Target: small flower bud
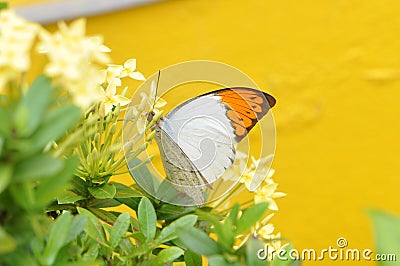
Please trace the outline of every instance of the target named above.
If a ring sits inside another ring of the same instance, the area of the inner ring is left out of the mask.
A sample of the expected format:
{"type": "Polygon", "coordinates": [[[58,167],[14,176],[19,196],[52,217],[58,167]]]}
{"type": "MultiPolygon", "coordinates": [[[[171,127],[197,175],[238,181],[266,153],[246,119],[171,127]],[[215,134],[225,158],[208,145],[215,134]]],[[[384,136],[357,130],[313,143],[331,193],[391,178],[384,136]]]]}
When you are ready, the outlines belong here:
{"type": "Polygon", "coordinates": [[[156,131],[152,131],[151,133],[147,135],[146,140],[147,141],[151,141],[154,137],[156,135],[156,131]]]}

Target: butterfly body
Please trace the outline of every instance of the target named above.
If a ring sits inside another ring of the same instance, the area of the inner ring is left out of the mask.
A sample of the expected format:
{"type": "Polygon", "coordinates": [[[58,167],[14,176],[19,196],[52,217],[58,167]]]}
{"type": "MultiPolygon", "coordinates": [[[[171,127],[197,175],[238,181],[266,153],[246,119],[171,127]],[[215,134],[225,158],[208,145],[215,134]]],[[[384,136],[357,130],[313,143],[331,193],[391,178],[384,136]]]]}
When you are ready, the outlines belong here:
{"type": "Polygon", "coordinates": [[[275,99],[268,94],[255,89],[238,87],[240,88],[226,88],[198,96],[185,102],[174,109],[165,116],[159,119],[155,125],[155,139],[158,145],[167,177],[178,191],[191,197],[196,205],[203,205],[205,201],[204,190],[214,182],[231,166],[235,159],[235,145],[243,139],[247,134],[275,103],[275,99]]]}

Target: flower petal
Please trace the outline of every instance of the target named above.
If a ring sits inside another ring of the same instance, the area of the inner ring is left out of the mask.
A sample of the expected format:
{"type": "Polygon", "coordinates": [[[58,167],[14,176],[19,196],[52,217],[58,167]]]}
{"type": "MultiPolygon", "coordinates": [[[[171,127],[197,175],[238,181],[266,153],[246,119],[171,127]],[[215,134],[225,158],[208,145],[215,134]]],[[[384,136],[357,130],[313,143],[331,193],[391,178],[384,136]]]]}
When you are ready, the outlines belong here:
{"type": "Polygon", "coordinates": [[[141,134],[143,134],[145,130],[147,122],[146,124],[146,121],[143,119],[138,119],[137,123],[136,123],[138,131],[141,134]]]}
{"type": "Polygon", "coordinates": [[[281,198],[287,196],[287,194],[283,192],[276,192],[272,193],[271,197],[274,198],[281,198]]]}
{"type": "Polygon", "coordinates": [[[271,178],[275,173],[275,170],[274,169],[270,169],[267,175],[267,178],[271,178]]]}
{"type": "Polygon", "coordinates": [[[124,106],[130,103],[132,101],[126,97],[125,97],[121,95],[115,95],[114,98],[115,102],[119,103],[121,105],[119,106],[124,106]]]}
{"type": "Polygon", "coordinates": [[[105,116],[106,115],[112,110],[112,109],[114,105],[113,104],[106,102],[108,103],[104,103],[105,116]]]}
{"type": "Polygon", "coordinates": [[[156,101],[155,105],[153,106],[156,108],[160,108],[164,107],[167,103],[163,98],[158,98],[156,101]]]}
{"type": "Polygon", "coordinates": [[[124,68],[128,69],[130,73],[131,72],[132,72],[136,70],[136,59],[128,59],[124,64],[124,68]]]}
{"type": "Polygon", "coordinates": [[[115,95],[116,93],[116,83],[115,79],[111,81],[108,85],[106,89],[106,95],[109,97],[111,97],[115,95]]]}
{"type": "Polygon", "coordinates": [[[136,80],[145,80],[145,77],[139,72],[131,72],[130,74],[129,72],[129,77],[136,80]]]}
{"type": "Polygon", "coordinates": [[[278,207],[275,200],[271,199],[267,202],[269,202],[268,209],[275,211],[278,211],[278,207]]]}

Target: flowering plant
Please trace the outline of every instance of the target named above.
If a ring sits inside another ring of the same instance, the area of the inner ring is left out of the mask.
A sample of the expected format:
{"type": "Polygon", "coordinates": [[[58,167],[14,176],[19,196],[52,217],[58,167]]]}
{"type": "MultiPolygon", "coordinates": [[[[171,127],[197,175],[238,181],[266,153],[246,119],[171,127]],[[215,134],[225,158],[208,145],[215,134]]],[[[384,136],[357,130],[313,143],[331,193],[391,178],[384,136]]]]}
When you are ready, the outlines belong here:
{"type": "MultiPolygon", "coordinates": [[[[126,96],[127,87],[118,95],[124,79],[128,77],[140,81],[146,78],[136,70],[136,59],[129,59],[122,65],[111,64],[109,55],[110,49],[104,45],[101,36],[85,36],[85,19],[79,19],[68,25],[60,21],[58,31],[52,34],[36,24],[18,17],[12,10],[2,9],[0,13],[0,246],[0,265],[168,265],[182,260],[188,265],[201,265],[205,257],[210,265],[282,265],[297,264],[297,261],[272,259],[264,261],[257,258],[257,251],[267,245],[272,253],[282,247],[280,235],[274,233],[274,228],[270,221],[274,211],[278,210],[275,199],[285,195],[276,191],[277,185],[273,180],[271,170],[260,189],[250,194],[253,199],[246,202],[231,204],[234,198],[245,190],[251,180],[255,167],[261,167],[266,159],[254,160],[248,167],[244,160],[239,166],[245,170],[243,180],[228,194],[208,206],[200,207],[184,207],[164,203],[149,196],[135,184],[131,186],[113,181],[112,176],[127,173],[121,138],[121,115],[125,112],[130,101],[126,96]],[[31,66],[30,54],[37,37],[35,51],[46,56],[48,60],[41,74],[30,84],[24,79],[31,66]],[[117,206],[123,206],[129,212],[119,212],[117,206]]],[[[131,160],[145,149],[145,146],[128,154],[131,160]]],[[[233,167],[229,170],[232,175],[243,173],[233,167]]],[[[154,97],[142,95],[145,102],[154,97]]],[[[145,141],[152,141],[150,133],[145,141]]],[[[131,112],[141,108],[133,106],[131,112]]],[[[143,176],[149,172],[142,171],[143,176]]]]}

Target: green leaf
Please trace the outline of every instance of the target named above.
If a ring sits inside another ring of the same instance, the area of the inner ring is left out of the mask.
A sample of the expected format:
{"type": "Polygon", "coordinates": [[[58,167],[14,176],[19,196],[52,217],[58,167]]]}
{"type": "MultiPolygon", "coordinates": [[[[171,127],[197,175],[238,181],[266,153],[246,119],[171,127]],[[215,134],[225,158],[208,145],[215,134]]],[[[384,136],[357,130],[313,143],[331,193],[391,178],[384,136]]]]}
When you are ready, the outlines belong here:
{"type": "Polygon", "coordinates": [[[235,238],[234,229],[232,225],[231,220],[227,218],[223,224],[219,221],[219,217],[218,217],[213,214],[206,212],[199,211],[197,212],[200,218],[209,222],[213,225],[216,234],[217,234],[218,238],[218,242],[221,247],[226,251],[229,252],[231,251],[234,243],[235,238]]]}
{"type": "Polygon", "coordinates": [[[8,7],[8,3],[6,2],[0,2],[0,10],[5,9],[8,7]]]}
{"type": "Polygon", "coordinates": [[[15,172],[13,176],[13,182],[17,182],[29,180],[36,180],[49,177],[59,172],[63,167],[63,161],[50,155],[46,154],[40,154],[33,157],[25,159],[25,160],[17,164],[15,168],[15,172]]]}
{"type": "Polygon", "coordinates": [[[0,164],[0,193],[4,191],[7,187],[11,180],[11,178],[13,170],[13,166],[9,164],[0,164]]]}
{"type": "Polygon", "coordinates": [[[179,236],[178,234],[178,238],[172,240],[171,242],[176,246],[180,247],[185,250],[189,249],[188,248],[183,241],[180,240],[179,236]]]}
{"type": "Polygon", "coordinates": [[[242,215],[239,219],[236,224],[236,234],[242,234],[250,230],[256,223],[258,221],[264,216],[267,210],[268,204],[267,202],[261,202],[245,210],[242,215]]]}
{"type": "Polygon", "coordinates": [[[228,252],[232,251],[235,240],[236,237],[234,228],[230,219],[226,218],[224,222],[221,226],[218,226],[218,230],[216,230],[216,231],[218,238],[218,242],[220,246],[224,247],[225,251],[229,251],[228,252]]]}
{"type": "Polygon", "coordinates": [[[4,135],[3,137],[1,131],[0,134],[0,157],[3,157],[2,153],[3,153],[4,146],[5,142],[5,140],[4,135]]]}
{"type": "Polygon", "coordinates": [[[86,196],[89,194],[87,190],[87,186],[85,181],[81,178],[77,176],[74,175],[72,178],[72,182],[71,183],[72,185],[71,190],[75,192],[76,194],[86,196]]]}
{"type": "Polygon", "coordinates": [[[34,206],[34,197],[33,199],[34,183],[32,182],[25,182],[18,184],[14,183],[9,185],[8,190],[12,196],[14,201],[21,207],[25,210],[27,211],[31,211],[34,206]]]}
{"type": "MultiPolygon", "coordinates": [[[[150,247],[148,243],[143,243],[143,245],[137,246],[136,246],[133,253],[129,254],[131,258],[132,257],[139,257],[145,254],[149,254],[154,248],[155,247],[150,247]]],[[[148,261],[150,256],[147,256],[147,260],[144,262],[148,261]]],[[[152,253],[151,256],[153,258],[155,257],[152,253]]],[[[149,265],[148,262],[147,265],[149,265]]]]}
{"type": "Polygon", "coordinates": [[[98,243],[93,241],[94,242],[89,242],[87,252],[86,250],[81,259],[89,265],[102,265],[100,264],[94,263],[96,260],[99,254],[99,248],[100,250],[98,243]]]}
{"type": "Polygon", "coordinates": [[[140,230],[140,226],[138,220],[133,217],[131,217],[131,223],[132,231],[136,231],[139,232],[140,230]]]}
{"type": "Polygon", "coordinates": [[[182,217],[173,222],[169,225],[163,228],[158,237],[157,238],[157,243],[159,244],[167,242],[177,238],[177,236],[176,232],[177,228],[186,227],[193,227],[197,220],[197,216],[195,215],[188,215],[183,217],[182,217]]]}
{"type": "Polygon", "coordinates": [[[115,207],[121,205],[121,203],[114,199],[91,199],[88,203],[88,207],[98,208],[102,208],[115,207]]]}
{"type": "Polygon", "coordinates": [[[258,239],[251,237],[250,238],[247,243],[246,248],[246,261],[248,266],[262,266],[266,265],[266,261],[261,258],[263,257],[259,258],[259,252],[261,256],[265,256],[267,255],[265,249],[264,242],[258,239]]]}
{"type": "Polygon", "coordinates": [[[116,187],[116,191],[115,198],[123,198],[138,197],[142,197],[143,195],[142,193],[136,190],[134,190],[129,187],[119,183],[113,182],[112,182],[115,186],[116,187]]]}
{"type": "MultiPolygon", "coordinates": [[[[400,218],[396,216],[377,210],[370,210],[369,213],[372,219],[375,231],[376,247],[378,253],[381,254],[387,254],[385,255],[394,254],[398,258],[400,258],[400,218]]],[[[397,264],[392,261],[386,260],[388,261],[379,261],[379,265],[382,266],[392,265],[397,264]]]]}
{"type": "Polygon", "coordinates": [[[142,198],[136,197],[133,197],[129,198],[116,198],[114,199],[121,203],[127,206],[133,210],[137,211],[138,210],[138,206],[141,199],[142,198]]]}
{"type": "MultiPolygon", "coordinates": [[[[172,185],[170,180],[166,179],[164,179],[158,187],[156,194],[156,198],[157,198],[165,202],[174,202],[177,198],[181,196],[176,188],[172,185]]],[[[183,203],[185,200],[186,199],[191,199],[192,202],[194,200],[190,198],[190,197],[185,195],[185,199],[182,200],[183,203]]]]}
{"type": "Polygon", "coordinates": [[[148,169],[146,165],[142,165],[141,167],[135,168],[135,167],[139,165],[143,162],[137,158],[132,159],[132,160],[127,162],[128,166],[128,169],[130,169],[131,175],[134,179],[136,183],[140,185],[146,192],[152,195],[155,195],[160,182],[148,169]]]}
{"type": "Polygon", "coordinates": [[[119,246],[124,254],[128,255],[134,252],[135,248],[133,244],[129,238],[124,238],[120,241],[119,246]]]}
{"type": "Polygon", "coordinates": [[[116,187],[111,183],[107,183],[97,187],[88,187],[88,189],[91,195],[98,199],[104,199],[113,198],[116,193],[116,187]]]}
{"type": "Polygon", "coordinates": [[[77,207],[77,209],[80,214],[85,215],[88,219],[84,230],[91,238],[99,243],[104,246],[108,246],[106,239],[106,236],[100,220],[94,215],[89,211],[83,208],[77,207]]]}
{"type": "Polygon", "coordinates": [[[216,242],[210,238],[207,234],[199,229],[192,227],[184,227],[178,229],[177,232],[180,240],[190,249],[198,254],[208,256],[219,254],[219,248],[216,242]]]}
{"type": "Polygon", "coordinates": [[[214,255],[207,258],[210,266],[232,266],[232,264],[227,262],[223,256],[221,255],[214,255]]]}
{"type": "Polygon", "coordinates": [[[171,263],[176,259],[180,257],[184,253],[183,250],[177,247],[171,247],[169,248],[163,249],[156,257],[153,261],[152,265],[164,265],[170,263],[171,263]]]}
{"type": "Polygon", "coordinates": [[[40,258],[41,263],[45,265],[52,265],[54,262],[61,247],[65,245],[65,240],[67,239],[72,221],[72,217],[70,212],[65,212],[57,218],[50,231],[49,237],[44,251],[40,258]]]}
{"type": "MultiPolygon", "coordinates": [[[[0,122],[1,120],[0,127],[0,136],[2,136],[8,138],[10,135],[11,128],[10,123],[10,116],[8,110],[7,111],[4,107],[0,106],[0,122]]],[[[1,151],[1,148],[0,150],[1,151]]],[[[0,153],[1,155],[1,152],[0,153]]]]}
{"type": "Polygon", "coordinates": [[[65,243],[68,243],[73,240],[83,231],[87,221],[87,217],[83,215],[76,215],[73,219],[71,225],[68,235],[65,241],[65,243]]]}
{"type": "Polygon", "coordinates": [[[112,248],[116,248],[120,242],[123,237],[125,236],[130,224],[130,215],[128,212],[124,212],[126,213],[123,213],[119,216],[118,217],[113,227],[111,228],[110,237],[109,243],[112,248]]]}
{"type": "Polygon", "coordinates": [[[78,122],[81,115],[81,111],[80,108],[73,105],[62,105],[62,106],[50,112],[50,113],[44,120],[42,124],[38,129],[32,136],[30,143],[31,144],[25,148],[31,152],[35,152],[41,149],[52,140],[56,140],[65,135],[68,129],[70,129],[78,122]]]}
{"type": "Polygon", "coordinates": [[[56,175],[51,178],[42,181],[37,187],[35,192],[35,196],[37,204],[42,205],[48,203],[59,195],[63,193],[64,189],[69,185],[67,185],[73,176],[75,170],[78,163],[78,158],[76,155],[65,160],[64,166],[62,170],[56,175]]]}
{"type": "Polygon", "coordinates": [[[189,249],[186,249],[184,255],[184,259],[186,266],[195,266],[202,265],[202,259],[201,255],[199,255],[189,249]]]}
{"type": "Polygon", "coordinates": [[[17,246],[15,241],[11,235],[7,234],[7,233],[1,226],[0,228],[0,244],[1,242],[0,249],[0,254],[7,253],[13,251],[16,247],[17,246]]]}
{"type": "Polygon", "coordinates": [[[117,218],[115,215],[108,211],[96,208],[88,207],[86,208],[90,211],[100,219],[105,222],[109,224],[113,224],[117,219],[117,218]]]}
{"type": "Polygon", "coordinates": [[[11,253],[2,255],[1,258],[2,265],[23,265],[36,266],[38,265],[37,258],[36,259],[31,255],[24,250],[22,249],[16,249],[11,253]]]}
{"type": "Polygon", "coordinates": [[[33,83],[29,89],[27,90],[15,112],[14,120],[17,130],[17,134],[22,137],[26,137],[31,135],[38,127],[43,118],[45,111],[48,107],[51,101],[52,93],[54,89],[51,84],[51,80],[45,76],[39,76],[33,83]]]}
{"type": "Polygon", "coordinates": [[[156,232],[156,225],[157,219],[155,210],[152,204],[148,198],[144,197],[143,197],[139,204],[138,209],[138,216],[139,226],[141,231],[147,240],[153,240],[155,236],[156,232]]]}
{"type": "Polygon", "coordinates": [[[231,209],[231,210],[228,216],[228,219],[230,219],[232,223],[232,225],[235,225],[237,221],[238,216],[240,209],[240,205],[237,203],[235,203],[231,209]]]}
{"type": "Polygon", "coordinates": [[[57,199],[59,204],[65,204],[74,203],[85,198],[84,196],[78,195],[71,191],[64,191],[57,199]]]}
{"type": "Polygon", "coordinates": [[[190,213],[193,213],[197,208],[193,206],[178,206],[170,204],[163,203],[157,210],[157,216],[159,220],[174,220],[178,219],[178,218],[190,213]]]}

